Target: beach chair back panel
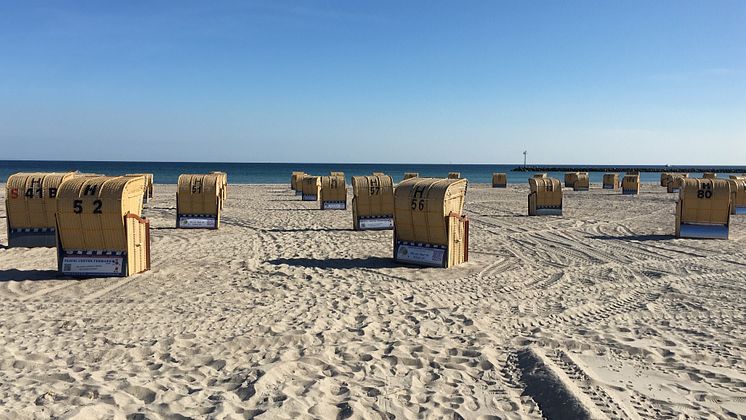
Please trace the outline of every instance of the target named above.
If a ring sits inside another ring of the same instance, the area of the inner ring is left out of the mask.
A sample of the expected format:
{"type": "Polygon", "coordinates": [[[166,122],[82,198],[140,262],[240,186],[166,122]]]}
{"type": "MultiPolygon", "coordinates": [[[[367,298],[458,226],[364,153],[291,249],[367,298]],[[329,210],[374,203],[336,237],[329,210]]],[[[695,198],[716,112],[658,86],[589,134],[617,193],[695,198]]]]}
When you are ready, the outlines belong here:
{"type": "Polygon", "coordinates": [[[58,193],[56,211],[58,234],[62,248],[66,250],[105,251],[128,251],[124,217],[128,214],[140,216],[142,209],[142,180],[138,177],[75,177],[62,183],[58,193]]]}
{"type": "Polygon", "coordinates": [[[503,188],[507,186],[507,175],[504,173],[493,173],[492,178],[492,187],[495,188],[503,188]]]}
{"type": "Polygon", "coordinates": [[[30,228],[55,228],[56,200],[60,185],[66,180],[71,179],[75,174],[71,172],[65,173],[18,173],[10,176],[6,183],[6,212],[8,227],[13,229],[30,228]]]}
{"type": "Polygon", "coordinates": [[[623,178],[622,183],[622,189],[624,194],[633,194],[631,195],[639,194],[640,186],[640,178],[639,174],[628,174],[623,178]]]}
{"type": "Polygon", "coordinates": [[[397,240],[437,245],[448,246],[449,242],[447,217],[452,213],[462,215],[467,183],[467,179],[412,178],[401,182],[396,188],[394,201],[395,205],[395,227],[397,240]]]}
{"type": "Polygon", "coordinates": [[[566,172],[564,175],[564,186],[569,188],[573,187],[574,183],[577,178],[578,174],[578,172],[566,172]]]}
{"type": "Polygon", "coordinates": [[[737,214],[739,215],[746,214],[746,177],[739,177],[737,178],[728,180],[730,184],[731,190],[731,214],[737,214]]]}
{"type": "Polygon", "coordinates": [[[590,184],[589,175],[586,173],[579,173],[575,175],[572,187],[575,191],[586,191],[590,189],[590,184]]]}
{"type": "Polygon", "coordinates": [[[222,179],[219,174],[183,174],[179,176],[177,194],[177,206],[179,214],[198,215],[218,215],[220,207],[221,195],[222,179]]]}
{"type": "Polygon", "coordinates": [[[303,200],[310,201],[318,200],[320,191],[320,177],[316,176],[306,175],[303,179],[302,186],[302,190],[303,200]]]}
{"type": "Polygon", "coordinates": [[[352,177],[353,200],[353,210],[358,217],[389,216],[393,216],[394,212],[394,194],[393,181],[391,177],[386,175],[379,175],[377,176],[356,176],[352,177]]]}
{"type": "Polygon", "coordinates": [[[678,237],[701,238],[718,238],[727,239],[731,210],[731,184],[725,180],[713,179],[683,179],[682,186],[679,192],[679,200],[677,204],[676,221],[676,233],[678,237]]]}
{"type": "Polygon", "coordinates": [[[614,173],[607,173],[603,175],[603,188],[606,189],[614,189],[618,188],[619,183],[618,180],[618,174],[614,173]]]}

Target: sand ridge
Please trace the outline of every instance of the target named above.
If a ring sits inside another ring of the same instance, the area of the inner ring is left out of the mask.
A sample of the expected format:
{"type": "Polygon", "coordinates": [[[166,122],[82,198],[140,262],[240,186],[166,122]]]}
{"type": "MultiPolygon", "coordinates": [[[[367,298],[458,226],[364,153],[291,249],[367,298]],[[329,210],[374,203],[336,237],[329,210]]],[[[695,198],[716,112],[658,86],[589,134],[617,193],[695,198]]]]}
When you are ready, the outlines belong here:
{"type": "MultiPolygon", "coordinates": [[[[564,412],[598,418],[670,418],[693,417],[746,418],[746,322],[745,216],[733,216],[730,241],[681,240],[672,238],[675,196],[656,186],[645,184],[639,197],[625,197],[594,185],[589,193],[566,191],[564,217],[526,217],[526,184],[499,189],[472,183],[467,194],[466,213],[471,219],[470,262],[449,270],[403,266],[393,263],[391,231],[352,232],[351,211],[320,211],[315,203],[302,202],[284,185],[231,185],[221,230],[175,230],[175,185],[155,185],[155,199],[143,212],[152,222],[152,271],[126,279],[58,279],[54,249],[0,249],[0,413],[1,418],[411,418],[558,418],[564,412]]],[[[3,228],[0,243],[8,242],[3,228]]]]}

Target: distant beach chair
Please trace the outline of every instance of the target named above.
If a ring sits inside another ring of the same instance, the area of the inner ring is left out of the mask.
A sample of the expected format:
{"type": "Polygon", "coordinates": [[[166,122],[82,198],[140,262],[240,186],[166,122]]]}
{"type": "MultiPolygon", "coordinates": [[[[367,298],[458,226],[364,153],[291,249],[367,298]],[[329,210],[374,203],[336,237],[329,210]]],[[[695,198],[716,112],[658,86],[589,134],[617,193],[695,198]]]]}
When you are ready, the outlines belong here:
{"type": "Polygon", "coordinates": [[[293,171],[291,174],[290,186],[291,190],[296,191],[297,191],[296,186],[296,180],[300,177],[304,176],[306,174],[302,171],[293,171]]]}
{"type": "Polygon", "coordinates": [[[746,214],[746,177],[738,177],[735,179],[729,179],[731,191],[731,214],[736,215],[742,215],[746,214]]]}
{"type": "Polygon", "coordinates": [[[662,172],[660,176],[660,186],[665,187],[667,187],[668,184],[672,178],[673,174],[669,172],[662,172]]]}
{"type": "Polygon", "coordinates": [[[303,177],[302,186],[302,201],[318,201],[320,197],[320,185],[321,187],[320,179],[321,178],[317,176],[307,175],[303,177]]]}
{"type": "Polygon", "coordinates": [[[228,177],[227,173],[218,171],[214,171],[210,173],[217,175],[219,179],[220,193],[221,198],[220,203],[221,209],[222,209],[227,199],[228,193],[228,177]]]}
{"type": "Polygon", "coordinates": [[[667,186],[667,193],[678,193],[680,190],[684,179],[688,178],[688,174],[676,173],[677,174],[672,174],[668,181],[667,186]]]}
{"type": "Polygon", "coordinates": [[[352,201],[353,227],[356,230],[369,230],[374,229],[378,230],[393,229],[394,225],[393,219],[394,215],[394,189],[392,177],[383,175],[363,176],[352,176],[352,183],[353,197],[352,201]]]}
{"type": "Polygon", "coordinates": [[[713,172],[704,172],[702,178],[703,179],[715,179],[717,178],[717,174],[713,172]]]}
{"type": "Polygon", "coordinates": [[[565,172],[564,177],[564,186],[567,188],[572,188],[574,183],[574,180],[578,178],[577,177],[578,172],[565,172]]]}
{"type": "Polygon", "coordinates": [[[603,176],[603,183],[602,188],[607,189],[616,190],[619,186],[619,175],[616,173],[605,173],[603,176]]]}
{"type": "Polygon", "coordinates": [[[622,195],[638,195],[640,191],[640,174],[629,174],[625,175],[622,181],[622,195]]]}
{"type": "Polygon", "coordinates": [[[419,173],[411,172],[405,172],[403,178],[404,180],[413,178],[417,178],[419,177],[419,173]]]}
{"type": "Polygon", "coordinates": [[[528,197],[528,212],[529,216],[557,215],[562,215],[563,201],[562,185],[558,179],[546,177],[548,178],[530,178],[529,183],[530,191],[528,197]]]}
{"type": "Polygon", "coordinates": [[[140,177],[76,177],[63,182],[58,191],[56,203],[58,269],[61,274],[70,276],[93,277],[127,276],[139,273],[150,269],[150,244],[149,221],[141,217],[143,191],[140,177]]]}
{"type": "Polygon", "coordinates": [[[468,261],[468,218],[462,214],[468,181],[464,179],[413,178],[401,182],[396,188],[394,194],[394,260],[401,262],[422,265],[448,268],[468,261]]]}
{"type": "Polygon", "coordinates": [[[590,187],[590,182],[588,173],[582,172],[584,173],[579,173],[575,174],[573,181],[571,185],[574,191],[589,191],[590,187]]]}
{"type": "Polygon", "coordinates": [[[124,176],[137,177],[143,177],[143,204],[147,204],[148,200],[153,198],[153,174],[149,173],[140,173],[138,174],[127,174],[124,176]]]}
{"type": "Polygon", "coordinates": [[[301,171],[297,171],[292,173],[291,178],[291,188],[295,193],[297,195],[302,195],[303,183],[303,178],[308,175],[301,171]]]}
{"type": "Polygon", "coordinates": [[[731,185],[727,180],[709,179],[683,179],[676,210],[676,237],[684,238],[728,239],[731,210],[731,185]]]}
{"type": "Polygon", "coordinates": [[[177,205],[176,228],[195,228],[218,229],[220,225],[220,218],[224,193],[222,176],[218,173],[209,174],[181,174],[178,179],[176,200],[177,205]]]}
{"type": "Polygon", "coordinates": [[[461,177],[461,176],[460,172],[449,172],[448,176],[446,177],[449,179],[460,179],[461,177]]]}
{"type": "Polygon", "coordinates": [[[66,172],[64,173],[17,173],[10,176],[6,183],[6,193],[5,197],[7,234],[9,247],[56,247],[56,223],[55,219],[56,199],[60,185],[65,181],[74,177],[75,172],[66,172]]]}
{"type": "Polygon", "coordinates": [[[329,176],[322,176],[320,179],[320,208],[323,210],[346,210],[347,190],[344,175],[331,175],[329,176]]]}
{"type": "Polygon", "coordinates": [[[495,188],[506,188],[507,186],[507,174],[505,173],[493,173],[492,178],[492,187],[495,188]]]}
{"type": "Polygon", "coordinates": [[[532,178],[537,179],[547,178],[548,176],[548,174],[546,173],[536,173],[538,174],[534,174],[532,178]]]}

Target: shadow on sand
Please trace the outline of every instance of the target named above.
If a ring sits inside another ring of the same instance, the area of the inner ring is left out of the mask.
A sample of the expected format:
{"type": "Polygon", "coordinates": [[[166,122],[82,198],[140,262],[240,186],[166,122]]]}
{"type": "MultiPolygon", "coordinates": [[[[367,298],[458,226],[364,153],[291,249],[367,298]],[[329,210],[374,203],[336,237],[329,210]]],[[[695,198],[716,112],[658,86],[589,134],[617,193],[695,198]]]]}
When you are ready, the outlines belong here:
{"type": "Polygon", "coordinates": [[[24,281],[28,280],[33,281],[48,280],[52,280],[61,278],[56,270],[28,270],[9,269],[5,270],[0,270],[0,282],[13,281],[24,281]]]}
{"type": "Polygon", "coordinates": [[[275,265],[285,265],[308,268],[337,269],[356,269],[365,268],[369,269],[382,268],[391,268],[398,267],[391,258],[372,257],[366,258],[352,258],[348,259],[340,258],[316,259],[306,258],[283,258],[266,261],[270,264],[275,265]]]}
{"type": "Polygon", "coordinates": [[[354,229],[348,228],[300,228],[294,229],[277,228],[273,229],[266,229],[263,231],[268,232],[278,233],[289,232],[340,232],[351,231],[354,229]]]}
{"type": "Polygon", "coordinates": [[[671,235],[643,235],[621,236],[616,236],[602,235],[600,236],[591,236],[590,239],[609,240],[634,241],[638,241],[642,242],[649,241],[663,241],[675,239],[675,236],[671,235]]]}

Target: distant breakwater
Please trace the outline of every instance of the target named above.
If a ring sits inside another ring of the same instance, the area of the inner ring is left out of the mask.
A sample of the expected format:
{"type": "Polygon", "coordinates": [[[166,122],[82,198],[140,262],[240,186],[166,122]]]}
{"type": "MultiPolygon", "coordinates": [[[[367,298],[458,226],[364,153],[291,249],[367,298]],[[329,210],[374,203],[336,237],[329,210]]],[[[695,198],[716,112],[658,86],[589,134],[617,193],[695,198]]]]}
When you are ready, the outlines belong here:
{"type": "Polygon", "coordinates": [[[715,168],[709,167],[681,167],[677,166],[665,167],[652,167],[648,166],[632,167],[593,166],[579,167],[561,166],[563,167],[534,165],[535,166],[522,166],[516,167],[511,171],[520,172],[631,172],[663,172],[686,173],[700,173],[704,172],[725,173],[743,173],[746,169],[743,167],[738,168],[730,167],[719,167],[715,168]]]}

